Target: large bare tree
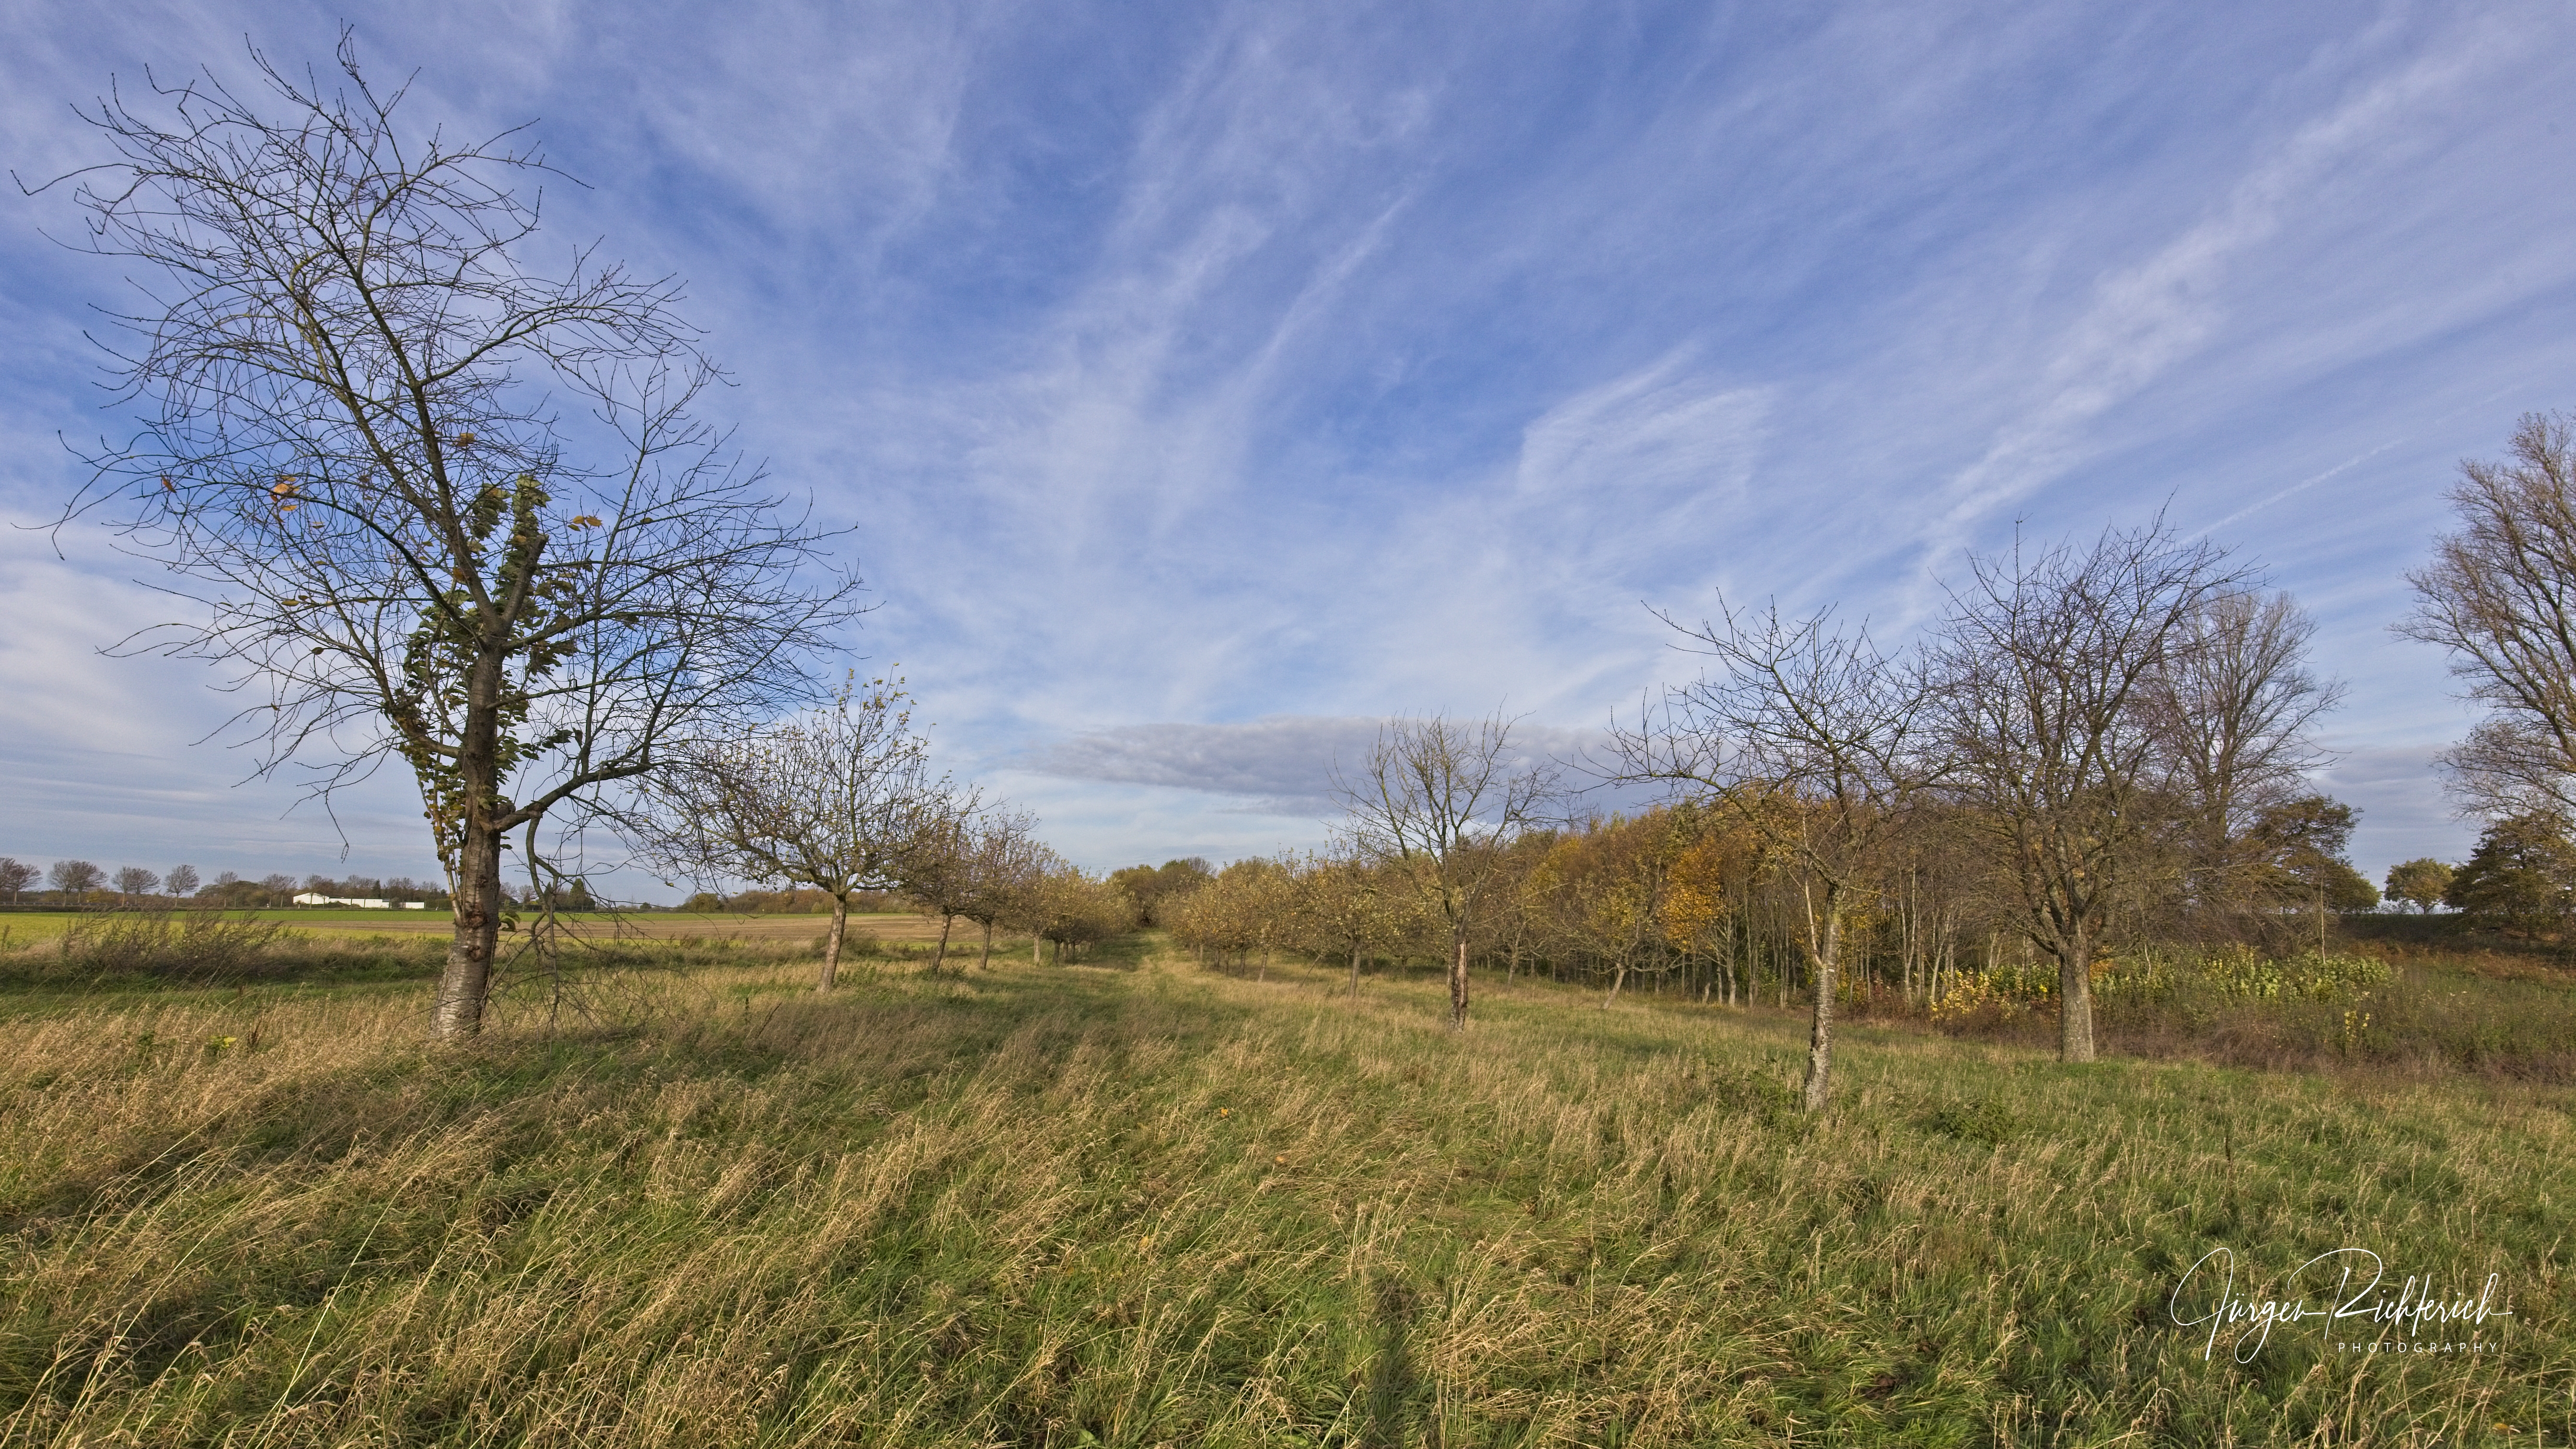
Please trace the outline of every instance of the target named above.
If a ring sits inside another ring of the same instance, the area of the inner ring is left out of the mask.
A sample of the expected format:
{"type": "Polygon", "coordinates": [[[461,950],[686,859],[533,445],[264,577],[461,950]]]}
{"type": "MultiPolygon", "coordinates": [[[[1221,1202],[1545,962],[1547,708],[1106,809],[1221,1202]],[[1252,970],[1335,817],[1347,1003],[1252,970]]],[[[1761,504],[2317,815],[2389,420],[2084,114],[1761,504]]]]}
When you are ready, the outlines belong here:
{"type": "Polygon", "coordinates": [[[1335,774],[1334,787],[1347,808],[1346,833],[1356,854],[1386,868],[1443,927],[1447,940],[1451,1030],[1466,1030],[1470,998],[1468,968],[1471,935],[1509,876],[1503,848],[1514,833],[1527,826],[1554,790],[1553,762],[1516,753],[1510,742],[1513,721],[1499,714],[1471,723],[1440,716],[1393,721],[1383,727],[1357,779],[1335,774]]]}
{"type": "Polygon", "coordinates": [[[1924,693],[1920,671],[1881,652],[1864,629],[1840,630],[1827,609],[1800,620],[1784,620],[1775,607],[1757,614],[1722,611],[1719,620],[1689,627],[1666,618],[1716,669],[1672,691],[1633,728],[1615,731],[1625,778],[1668,783],[1705,796],[1797,868],[1804,928],[1799,944],[1812,976],[1814,1000],[1803,1100],[1810,1111],[1829,1103],[1835,998],[1847,919],[1934,775],[1921,729],[1924,693]]]}
{"type": "Polygon", "coordinates": [[[261,90],[244,95],[212,79],[111,95],[87,115],[116,160],[60,179],[85,216],[84,248],[133,263],[134,299],[107,313],[111,373],[138,431],[91,454],[97,475],[68,512],[112,520],[131,549],[170,568],[191,617],[129,642],[232,664],[268,772],[299,762],[321,795],[396,756],[414,771],[455,904],[454,934],[432,1021],[444,1037],[480,1028],[503,905],[499,859],[505,833],[655,770],[679,740],[719,736],[813,694],[808,660],[851,615],[854,580],[819,567],[824,543],[693,409],[719,375],[676,310],[680,289],[576,249],[550,268],[533,261],[543,160],[516,132],[473,143],[397,117],[404,96],[370,88],[344,33],[338,78],[292,77],[253,52],[261,90]]]}
{"type": "Polygon", "coordinates": [[[2576,415],[2552,413],[2524,415],[2502,461],[2465,460],[2449,496],[2461,526],[2437,540],[2433,563],[2408,575],[2418,597],[2416,612],[2397,632],[2450,650],[2452,671],[2491,714],[2446,757],[2455,786],[2470,806],[2495,818],[2541,810],[2576,811],[2576,415]]]}
{"type": "Polygon", "coordinates": [[[2164,736],[2143,697],[2150,680],[2195,669],[2174,659],[2196,643],[2190,626],[2217,598],[2244,590],[2248,576],[2213,542],[2179,540],[2160,519],[2136,528],[2108,528],[2086,549],[2067,544],[1970,558],[1970,579],[1952,592],[1930,659],[1940,749],[1950,766],[1949,787],[1966,807],[1955,816],[1980,845],[1995,874],[2015,892],[2013,925],[2058,965],[2061,1058],[2080,1062],[2094,1059],[2089,971],[2111,910],[2136,883],[2139,862],[2174,826],[2173,800],[2162,773],[2164,736]]]}

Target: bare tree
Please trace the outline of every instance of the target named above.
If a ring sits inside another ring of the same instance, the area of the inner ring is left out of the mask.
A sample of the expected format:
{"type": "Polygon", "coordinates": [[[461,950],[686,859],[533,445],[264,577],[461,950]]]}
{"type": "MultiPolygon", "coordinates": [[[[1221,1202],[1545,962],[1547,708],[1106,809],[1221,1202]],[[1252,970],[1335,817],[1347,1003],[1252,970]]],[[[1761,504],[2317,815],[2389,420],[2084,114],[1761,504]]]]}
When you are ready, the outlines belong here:
{"type": "Polygon", "coordinates": [[[659,775],[647,805],[627,817],[624,827],[646,857],[678,874],[813,887],[833,899],[833,916],[816,990],[829,991],[836,983],[851,897],[858,892],[901,887],[904,865],[925,824],[949,796],[948,783],[929,774],[926,743],[911,727],[907,698],[895,682],[846,683],[829,705],[725,741],[700,742],[659,775]]]}
{"type": "Polygon", "coordinates": [[[1451,1030],[1464,1031],[1468,1021],[1470,937],[1495,890],[1507,880],[1502,845],[1531,822],[1556,785],[1552,763],[1513,752],[1509,741],[1513,721],[1497,713],[1471,725],[1442,716],[1394,721],[1382,728],[1361,776],[1354,782],[1335,773],[1334,787],[1348,809],[1345,830],[1357,853],[1387,868],[1439,922],[1447,934],[1451,1030]]]}
{"type": "Polygon", "coordinates": [[[2014,925],[2059,966],[2060,1056],[2069,1062],[2094,1059],[2089,972],[2110,911],[2133,880],[2142,851],[2171,825],[2158,771],[2161,736],[2141,696],[2151,678],[2190,674],[2172,656],[2194,644],[2190,625],[2216,598],[2243,590],[2247,575],[2214,543],[2178,541],[2160,519],[2140,528],[2106,530],[2083,552],[2063,543],[2038,552],[1972,558],[1968,585],[1952,591],[1931,662],[1943,754],[1951,765],[1951,786],[1967,809],[1958,815],[1998,875],[2016,893],[2014,925]]]}
{"type": "Polygon", "coordinates": [[[7,893],[12,904],[16,904],[25,888],[40,878],[40,872],[33,866],[9,857],[0,857],[0,890],[7,893]]]}
{"type": "Polygon", "coordinates": [[[2450,650],[2452,671],[2491,715],[2445,757],[2455,787],[2471,808],[2492,817],[2576,809],[2576,655],[2576,415],[2555,413],[2524,415],[2501,462],[2465,460],[2449,496],[2462,526],[2437,540],[2432,564],[2407,576],[2418,597],[2415,615],[2396,627],[2400,634],[2450,650]]]}
{"type": "Polygon", "coordinates": [[[1811,1112],[1829,1103],[1835,992],[1842,965],[1844,928],[1885,848],[1933,780],[1920,727],[1925,698],[1920,672],[1882,654],[1863,629],[1844,633],[1826,609],[1799,621],[1784,620],[1775,607],[1757,615],[1722,612],[1719,620],[1689,627],[1666,618],[1688,641],[1682,646],[1715,660],[1716,672],[1672,691],[1633,728],[1615,732],[1625,778],[1663,782],[1705,794],[1798,869],[1805,928],[1799,943],[1812,977],[1814,1000],[1803,1101],[1811,1112]]]}
{"type": "Polygon", "coordinates": [[[897,888],[941,921],[942,929],[929,972],[935,976],[942,968],[955,921],[975,905],[981,885],[976,865],[981,794],[971,788],[961,791],[942,789],[926,794],[916,806],[913,821],[892,870],[897,888]]]}
{"type": "Polygon", "coordinates": [[[142,867],[127,866],[119,869],[114,875],[114,886],[121,898],[129,903],[138,897],[150,896],[160,887],[162,880],[158,873],[142,867]]]}
{"type": "Polygon", "coordinates": [[[196,868],[186,863],[172,867],[164,883],[167,893],[174,897],[183,898],[194,895],[199,886],[200,878],[196,868]]]}
{"type": "Polygon", "coordinates": [[[549,173],[517,132],[470,144],[396,120],[404,96],[370,89],[344,32],[335,90],[252,57],[267,95],[243,95],[211,80],[111,95],[87,115],[118,160],[61,178],[86,217],[85,249],[142,264],[139,305],[111,315],[110,372],[141,430],[91,455],[96,478],[65,515],[106,514],[132,550],[165,563],[201,614],[127,643],[229,662],[258,700],[239,717],[265,745],[264,772],[300,761],[321,796],[396,756],[415,772],[454,901],[455,930],[432,1019],[442,1037],[479,1030],[500,922],[502,839],[567,800],[597,795],[655,770],[682,740],[723,735],[815,693],[807,662],[852,615],[853,578],[815,571],[823,543],[692,409],[719,374],[675,311],[680,290],[578,251],[550,274],[526,264],[539,210],[512,189],[549,173]]]}
{"type": "Polygon", "coordinates": [[[2201,907],[2247,907],[2249,832],[2259,816],[2304,791],[2307,773],[2326,759],[2311,738],[2316,719],[2340,702],[2342,685],[2315,675],[2306,662],[2316,625],[2288,595],[2230,591],[2213,595],[2182,624],[2160,662],[2142,681],[2140,696],[2172,786],[2186,802],[2185,899],[2201,907]]]}
{"type": "Polygon", "coordinates": [[[48,878],[53,888],[72,900],[103,888],[105,882],[104,873],[94,864],[83,860],[71,859],[56,861],[48,872],[48,878]]]}

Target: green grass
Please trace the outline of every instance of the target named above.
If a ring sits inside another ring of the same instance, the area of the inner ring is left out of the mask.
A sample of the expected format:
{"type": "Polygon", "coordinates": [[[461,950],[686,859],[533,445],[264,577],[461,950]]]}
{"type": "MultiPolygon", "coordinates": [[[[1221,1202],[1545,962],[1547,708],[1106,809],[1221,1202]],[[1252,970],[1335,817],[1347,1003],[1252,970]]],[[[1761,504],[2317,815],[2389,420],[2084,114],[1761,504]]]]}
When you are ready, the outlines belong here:
{"type": "Polygon", "coordinates": [[[1530,987],[1485,992],[1464,1038],[1443,1032],[1437,982],[1374,982],[1355,1006],[1330,972],[1282,965],[1262,983],[1153,959],[1134,941],[1072,968],[1006,967],[933,981],[884,964],[830,999],[806,991],[807,962],[711,964],[596,977],[550,1035],[524,1000],[488,1039],[459,1051],[424,1046],[420,988],[261,988],[170,997],[0,993],[0,1218],[10,1291],[0,1315],[0,1443],[1092,1444],[2563,1443],[2576,1429],[2569,1281],[2576,1125],[2565,1089],[2483,1078],[2253,1073],[2186,1062],[2117,1061],[2071,1070],[2020,1047],[1858,1026],[1843,1047],[1837,1108],[1819,1120],[1789,1110],[1803,1030],[1796,1018],[1530,987]],[[2485,1355],[2346,1354],[2306,1323],[2240,1364],[2167,1312],[2179,1275],[2214,1246],[2233,1249],[2246,1295],[2318,1252],[2357,1246],[2451,1286],[2499,1275],[2515,1316],[2489,1323],[2485,1355]]]}
{"type": "MultiPolygon", "coordinates": [[[[225,913],[308,928],[325,929],[344,924],[377,927],[388,923],[415,926],[424,921],[449,922],[453,916],[444,908],[420,911],[325,908],[266,908],[225,913]]],[[[75,922],[94,918],[101,912],[93,911],[0,911],[0,948],[23,946],[57,938],[75,922]]]]}

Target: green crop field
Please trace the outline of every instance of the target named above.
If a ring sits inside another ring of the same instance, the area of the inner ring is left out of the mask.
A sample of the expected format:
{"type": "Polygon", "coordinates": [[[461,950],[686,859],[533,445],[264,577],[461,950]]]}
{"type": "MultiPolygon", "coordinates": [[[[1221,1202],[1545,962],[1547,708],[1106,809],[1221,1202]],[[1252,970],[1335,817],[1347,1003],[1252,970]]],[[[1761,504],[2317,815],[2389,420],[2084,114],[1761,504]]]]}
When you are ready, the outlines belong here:
{"type": "Polygon", "coordinates": [[[2246,1073],[2187,1062],[2112,1061],[2073,1070],[2025,1049],[1860,1025],[1846,1039],[1836,1108],[1818,1119],[1788,1109],[1804,1033],[1794,1014],[1489,986],[1464,1037],[1445,1033],[1435,984],[1372,979],[1359,1002],[1335,994],[1336,974],[1283,964],[1258,981],[1204,971],[1133,940],[1103,949],[1103,965],[943,972],[873,962],[844,992],[817,998],[795,958],[594,972],[546,1019],[528,997],[473,1046],[425,1044],[425,985],[92,995],[35,986],[0,993],[1,1444],[742,1444],[755,1445],[2563,1444],[2576,1430],[2568,1252],[2576,1242],[2576,1125],[2567,1088],[2471,1077],[2246,1073]],[[2485,1323],[2319,1321],[2336,1285],[2300,1263],[2340,1249],[2377,1254],[2391,1302],[2410,1275],[2448,1301],[2492,1284],[2485,1323]],[[2187,1323],[2232,1297],[2248,1307],[2303,1293],[2308,1314],[2267,1333],[2187,1323]]]}

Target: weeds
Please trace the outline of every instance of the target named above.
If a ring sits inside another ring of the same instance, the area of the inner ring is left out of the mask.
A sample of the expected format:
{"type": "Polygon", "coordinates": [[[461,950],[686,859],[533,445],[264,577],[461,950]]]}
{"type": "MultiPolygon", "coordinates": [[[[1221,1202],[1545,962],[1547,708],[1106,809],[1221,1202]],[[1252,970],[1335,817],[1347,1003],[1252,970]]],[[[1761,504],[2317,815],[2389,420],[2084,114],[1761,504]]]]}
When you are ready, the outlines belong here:
{"type": "Polygon", "coordinates": [[[56,943],[64,975],[96,977],[144,976],[184,980],[207,980],[253,973],[271,957],[284,927],[245,913],[163,909],[99,913],[76,920],[56,943]]]}

